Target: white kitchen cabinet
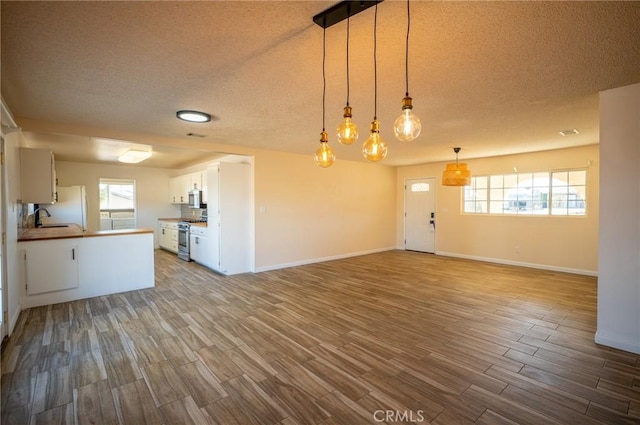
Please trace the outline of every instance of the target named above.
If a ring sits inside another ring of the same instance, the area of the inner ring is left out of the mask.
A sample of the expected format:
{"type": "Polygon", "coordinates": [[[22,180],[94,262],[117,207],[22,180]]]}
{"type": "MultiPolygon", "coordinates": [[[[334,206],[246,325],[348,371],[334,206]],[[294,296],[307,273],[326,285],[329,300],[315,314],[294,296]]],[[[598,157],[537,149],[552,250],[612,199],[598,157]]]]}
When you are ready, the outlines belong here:
{"type": "Polygon", "coordinates": [[[228,275],[252,271],[252,245],[251,241],[252,215],[252,202],[251,165],[239,163],[220,163],[209,168],[207,174],[208,206],[208,220],[210,256],[212,260],[212,268],[224,274],[228,275]]]}
{"type": "Polygon", "coordinates": [[[187,174],[188,175],[182,175],[170,178],[170,202],[174,204],[184,204],[188,203],[188,193],[190,190],[191,180],[191,176],[187,174]]]}
{"type": "Polygon", "coordinates": [[[170,185],[169,189],[170,195],[170,202],[174,204],[188,204],[189,192],[195,190],[199,190],[203,191],[203,203],[206,203],[207,197],[206,189],[207,185],[207,171],[201,171],[178,176],[170,178],[170,185]]]}
{"type": "Polygon", "coordinates": [[[192,260],[207,267],[213,268],[213,265],[210,254],[210,242],[208,236],[208,227],[192,225],[190,228],[190,256],[192,260]]]}
{"type": "Polygon", "coordinates": [[[64,239],[26,240],[17,242],[20,264],[19,280],[22,285],[28,285],[27,291],[21,298],[21,308],[27,308],[54,304],[153,287],[155,283],[154,272],[153,233],[141,231],[127,234],[115,233],[64,239]]]}
{"type": "Polygon", "coordinates": [[[201,188],[202,192],[202,198],[201,202],[205,204],[208,204],[208,188],[207,190],[208,184],[208,173],[205,169],[205,171],[201,172],[201,176],[202,184],[201,188]]]}
{"type": "Polygon", "coordinates": [[[55,161],[53,153],[49,150],[41,149],[20,148],[21,170],[21,199],[22,203],[47,204],[53,204],[56,200],[56,184],[55,161]]]}
{"type": "Polygon", "coordinates": [[[52,240],[45,243],[29,243],[24,250],[24,267],[26,291],[27,295],[32,295],[75,288],[79,287],[79,275],[78,262],[79,254],[77,240],[52,240]]]}
{"type": "Polygon", "coordinates": [[[190,183],[189,187],[189,191],[196,190],[202,190],[203,184],[203,173],[201,172],[194,172],[196,173],[192,173],[188,174],[190,183]]]}
{"type": "Polygon", "coordinates": [[[159,244],[160,248],[176,253],[178,252],[178,224],[174,222],[159,220],[159,244]]]}

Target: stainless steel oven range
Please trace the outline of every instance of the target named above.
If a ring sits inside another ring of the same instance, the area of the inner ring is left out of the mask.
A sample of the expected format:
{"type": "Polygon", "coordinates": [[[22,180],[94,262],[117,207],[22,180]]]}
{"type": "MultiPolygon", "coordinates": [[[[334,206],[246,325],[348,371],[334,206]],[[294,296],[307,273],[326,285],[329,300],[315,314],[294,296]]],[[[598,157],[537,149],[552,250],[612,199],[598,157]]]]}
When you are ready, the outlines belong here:
{"type": "Polygon", "coordinates": [[[190,242],[189,244],[190,237],[190,224],[184,221],[178,222],[178,257],[183,260],[187,261],[191,261],[190,256],[190,242]]]}

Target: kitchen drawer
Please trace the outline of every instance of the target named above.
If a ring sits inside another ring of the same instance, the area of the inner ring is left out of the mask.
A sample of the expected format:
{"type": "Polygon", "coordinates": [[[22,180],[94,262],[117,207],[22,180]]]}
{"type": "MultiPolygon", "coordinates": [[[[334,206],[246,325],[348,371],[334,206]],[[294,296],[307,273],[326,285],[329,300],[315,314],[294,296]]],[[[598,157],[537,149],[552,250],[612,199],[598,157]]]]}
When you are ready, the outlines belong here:
{"type": "Polygon", "coordinates": [[[168,221],[159,220],[159,226],[162,228],[168,229],[172,229],[177,230],[178,228],[178,222],[168,221]]]}
{"type": "Polygon", "coordinates": [[[208,235],[208,231],[207,227],[199,226],[192,226],[194,225],[190,226],[190,234],[205,237],[208,235]]]}

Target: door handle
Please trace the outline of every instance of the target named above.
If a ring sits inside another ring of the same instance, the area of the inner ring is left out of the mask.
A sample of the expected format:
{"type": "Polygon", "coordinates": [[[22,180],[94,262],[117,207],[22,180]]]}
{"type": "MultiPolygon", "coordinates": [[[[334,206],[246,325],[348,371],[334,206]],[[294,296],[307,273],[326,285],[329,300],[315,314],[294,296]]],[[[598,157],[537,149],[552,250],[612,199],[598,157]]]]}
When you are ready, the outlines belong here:
{"type": "Polygon", "coordinates": [[[72,260],[75,260],[75,248],[72,248],[72,260]]]}

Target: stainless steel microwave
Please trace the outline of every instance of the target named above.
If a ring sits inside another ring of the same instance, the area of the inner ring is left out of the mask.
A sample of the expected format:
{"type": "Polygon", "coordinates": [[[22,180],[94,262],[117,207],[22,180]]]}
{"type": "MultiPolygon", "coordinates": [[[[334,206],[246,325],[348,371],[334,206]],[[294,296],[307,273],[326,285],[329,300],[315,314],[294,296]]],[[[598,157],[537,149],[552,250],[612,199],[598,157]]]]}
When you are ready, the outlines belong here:
{"type": "Polygon", "coordinates": [[[203,202],[202,191],[200,190],[194,190],[190,192],[189,191],[189,195],[188,204],[190,208],[203,208],[206,206],[203,202]]]}

